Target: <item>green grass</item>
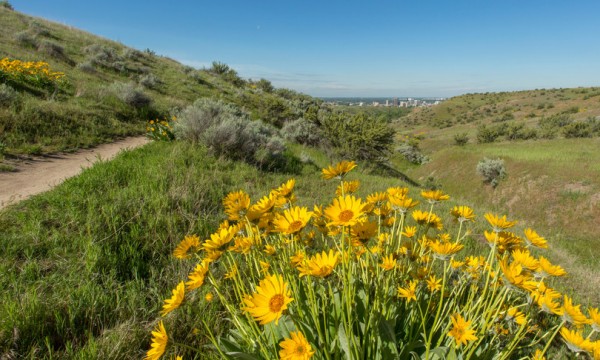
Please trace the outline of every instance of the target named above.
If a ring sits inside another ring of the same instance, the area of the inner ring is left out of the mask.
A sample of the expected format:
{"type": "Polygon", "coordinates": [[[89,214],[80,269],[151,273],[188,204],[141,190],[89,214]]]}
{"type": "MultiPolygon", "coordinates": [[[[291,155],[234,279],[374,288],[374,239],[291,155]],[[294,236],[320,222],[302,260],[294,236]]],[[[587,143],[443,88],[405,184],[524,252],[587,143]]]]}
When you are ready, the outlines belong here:
{"type": "MultiPolygon", "coordinates": [[[[296,179],[296,191],[299,205],[311,206],[317,203],[329,203],[338,183],[321,179],[320,169],[331,162],[325,154],[313,149],[296,146],[292,149],[298,156],[302,152],[310,155],[311,161],[303,165],[296,174],[262,172],[248,165],[212,157],[201,147],[182,142],[168,143],[153,142],[139,149],[121,154],[113,161],[99,163],[54,189],[13,206],[0,213],[0,285],[5,290],[0,297],[0,348],[3,354],[14,354],[26,358],[140,358],[149,346],[149,332],[155,325],[162,302],[179,280],[186,278],[194,263],[175,261],[170,254],[177,243],[187,234],[197,233],[203,240],[213,232],[223,217],[221,200],[228,192],[245,189],[255,201],[291,177],[296,179]]],[[[203,329],[202,320],[209,321],[216,335],[228,328],[214,303],[199,302],[167,317],[166,324],[174,338],[200,347],[208,343],[207,335],[191,335],[189,329],[203,329]]],[[[360,196],[392,186],[405,186],[399,179],[372,175],[362,163],[350,176],[361,181],[360,196]]],[[[483,247],[476,239],[466,243],[471,252],[483,247]]],[[[448,214],[449,202],[438,209],[440,214],[448,214]]],[[[215,355],[208,349],[201,358],[209,358],[215,355]]],[[[411,189],[412,196],[418,198],[418,189],[411,189]]],[[[193,358],[193,353],[186,353],[186,358],[193,358]]]]}
{"type": "MultiPolygon", "coordinates": [[[[313,164],[306,164],[298,174],[278,174],[261,172],[248,165],[211,157],[200,147],[181,142],[171,143],[153,142],[139,149],[119,155],[115,160],[98,164],[50,191],[13,206],[0,213],[0,285],[4,290],[0,298],[0,348],[3,354],[15,354],[27,358],[139,358],[149,346],[149,332],[154,325],[163,298],[170,296],[170,289],[192,269],[193,263],[176,261],[170,256],[174,246],[187,234],[197,233],[204,239],[215,229],[222,216],[221,200],[228,192],[244,188],[255,200],[291,177],[297,177],[297,192],[302,204],[308,205],[334,192],[337,185],[320,179],[320,168],[313,164]]],[[[182,326],[202,328],[201,319],[215,320],[217,334],[223,327],[215,308],[202,306],[189,309],[182,316],[166,318],[170,329],[182,326]]],[[[357,176],[365,183],[363,194],[376,187],[397,185],[397,181],[357,172],[357,176]]],[[[192,335],[174,332],[175,337],[189,340],[192,335]]],[[[207,337],[192,340],[198,346],[207,343],[207,337]]]]}

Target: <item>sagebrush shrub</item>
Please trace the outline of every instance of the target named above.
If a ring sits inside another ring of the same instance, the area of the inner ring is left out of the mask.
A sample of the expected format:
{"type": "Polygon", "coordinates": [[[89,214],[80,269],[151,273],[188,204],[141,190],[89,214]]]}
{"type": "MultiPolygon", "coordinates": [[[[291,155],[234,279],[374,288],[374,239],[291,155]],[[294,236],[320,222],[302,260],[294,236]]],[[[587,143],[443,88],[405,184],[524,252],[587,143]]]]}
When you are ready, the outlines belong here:
{"type": "Polygon", "coordinates": [[[28,31],[22,31],[17,33],[16,33],[13,38],[19,45],[27,47],[36,47],[38,46],[37,41],[28,31]]]}
{"type": "Polygon", "coordinates": [[[242,113],[240,109],[232,105],[216,100],[203,98],[197,100],[191,105],[185,108],[182,112],[178,114],[178,121],[174,127],[174,132],[177,138],[196,142],[200,140],[206,130],[212,126],[221,122],[231,117],[247,117],[247,114],[242,113]]]}
{"type": "Polygon", "coordinates": [[[56,43],[49,41],[42,41],[39,45],[38,47],[38,51],[42,52],[52,57],[60,59],[65,58],[66,56],[64,48],[60,45],[56,43]]]}
{"type": "Polygon", "coordinates": [[[489,127],[483,124],[478,127],[476,138],[479,143],[491,143],[495,141],[498,137],[503,135],[500,127],[489,127]]]}
{"type": "Polygon", "coordinates": [[[144,57],[144,55],[141,51],[134,49],[129,48],[125,48],[122,53],[122,57],[126,59],[134,60],[138,60],[144,57]]]}
{"type": "Polygon", "coordinates": [[[463,146],[467,144],[469,140],[468,134],[465,132],[463,133],[459,133],[454,135],[454,140],[456,145],[463,146]]]}
{"type": "Polygon", "coordinates": [[[39,36],[51,36],[50,32],[45,26],[38,22],[34,20],[32,20],[29,24],[29,29],[34,35],[39,36]]]}
{"type": "Polygon", "coordinates": [[[139,78],[139,83],[146,88],[153,89],[157,88],[161,83],[160,79],[156,76],[153,74],[149,73],[149,74],[144,75],[139,78]]]}
{"type": "Polygon", "coordinates": [[[0,0],[0,7],[10,10],[14,10],[13,6],[6,0],[2,0],[1,2],[0,0]]]}
{"type": "Polygon", "coordinates": [[[318,125],[303,118],[299,118],[285,123],[281,130],[282,136],[287,140],[301,144],[314,146],[320,144],[322,141],[322,135],[318,125]]]}
{"type": "Polygon", "coordinates": [[[17,98],[18,94],[12,87],[6,84],[0,84],[0,107],[6,106],[10,106],[15,100],[17,98]]]}
{"type": "Polygon", "coordinates": [[[416,146],[406,143],[397,148],[396,151],[403,155],[404,158],[411,163],[420,165],[425,163],[431,160],[427,156],[421,153],[420,149],[416,146]]]}
{"type": "Polygon", "coordinates": [[[119,72],[123,72],[127,70],[126,65],[123,61],[122,57],[118,55],[116,49],[111,47],[99,44],[94,44],[87,46],[84,50],[88,55],[88,59],[93,65],[115,70],[119,72]]]}
{"type": "Polygon", "coordinates": [[[78,69],[86,73],[90,73],[91,74],[96,72],[96,69],[92,63],[93,62],[87,61],[80,63],[77,66],[78,69]]]}
{"type": "Polygon", "coordinates": [[[258,164],[262,166],[267,166],[278,159],[285,150],[284,142],[278,135],[277,129],[258,120],[251,121],[249,115],[233,105],[218,100],[208,99],[199,99],[179,113],[178,118],[173,130],[176,138],[203,143],[216,155],[258,164]]]}
{"type": "Polygon", "coordinates": [[[563,135],[567,138],[577,138],[592,137],[600,133],[600,121],[595,118],[591,117],[585,120],[574,122],[562,128],[563,135]]]}
{"type": "Polygon", "coordinates": [[[504,179],[507,175],[503,159],[491,159],[485,158],[477,164],[476,171],[480,175],[484,178],[484,182],[496,187],[502,179],[504,179]]]}
{"type": "Polygon", "coordinates": [[[141,90],[130,83],[114,83],[111,87],[112,92],[122,101],[126,104],[135,108],[142,108],[146,107],[150,105],[153,100],[141,90]]]}

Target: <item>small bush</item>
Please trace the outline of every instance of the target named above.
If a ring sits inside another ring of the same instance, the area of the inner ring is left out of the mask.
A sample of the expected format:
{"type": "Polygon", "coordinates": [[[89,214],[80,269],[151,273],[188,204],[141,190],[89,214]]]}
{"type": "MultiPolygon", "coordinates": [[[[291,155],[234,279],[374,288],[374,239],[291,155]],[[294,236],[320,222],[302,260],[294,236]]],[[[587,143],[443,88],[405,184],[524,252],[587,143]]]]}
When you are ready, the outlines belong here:
{"type": "Polygon", "coordinates": [[[37,48],[38,44],[36,39],[27,31],[23,31],[16,33],[13,38],[19,45],[26,47],[32,47],[37,48]]]}
{"type": "Polygon", "coordinates": [[[66,53],[65,55],[64,47],[56,43],[48,41],[43,41],[39,44],[38,48],[38,52],[39,51],[57,59],[62,59],[66,58],[66,53]]]}
{"type": "Polygon", "coordinates": [[[115,70],[119,72],[125,72],[127,69],[126,65],[123,61],[123,58],[117,54],[117,51],[113,48],[106,46],[98,44],[93,44],[83,49],[88,55],[88,61],[94,65],[103,67],[109,69],[115,70]]]}
{"type": "Polygon", "coordinates": [[[548,117],[542,117],[538,122],[538,126],[542,128],[560,128],[568,125],[574,121],[569,115],[565,114],[558,114],[548,117]]]}
{"type": "Polygon", "coordinates": [[[135,49],[129,48],[125,48],[122,53],[122,57],[126,59],[135,60],[133,61],[138,60],[144,57],[144,54],[140,51],[135,49]]]}
{"type": "Polygon", "coordinates": [[[538,135],[536,129],[527,128],[524,123],[514,123],[507,126],[506,137],[507,140],[520,140],[535,139],[538,135]]]}
{"type": "Polygon", "coordinates": [[[498,185],[501,180],[505,178],[507,174],[505,169],[504,160],[500,159],[491,159],[485,158],[477,164],[476,170],[478,174],[484,178],[484,183],[492,185],[494,188],[498,185]]]}
{"type": "Polygon", "coordinates": [[[314,146],[319,145],[322,141],[322,135],[318,126],[315,124],[303,118],[296,119],[297,120],[286,122],[282,128],[281,131],[282,136],[287,140],[301,144],[314,146]]]}
{"type": "Polygon", "coordinates": [[[13,6],[6,0],[1,0],[0,3],[0,7],[10,10],[14,10],[13,6]]]}
{"type": "Polygon", "coordinates": [[[285,148],[283,141],[277,134],[277,129],[258,120],[253,122],[247,113],[234,106],[217,100],[207,99],[199,99],[180,113],[173,130],[176,138],[203,143],[216,155],[238,160],[243,160],[266,167],[270,167],[278,162],[283,155],[285,148]]]}
{"type": "Polygon", "coordinates": [[[260,79],[256,84],[257,87],[265,92],[271,93],[272,91],[273,93],[274,88],[270,81],[265,79],[260,79]]]}
{"type": "Polygon", "coordinates": [[[218,75],[222,75],[227,73],[227,72],[231,70],[231,68],[226,64],[221,62],[215,61],[213,61],[212,64],[211,68],[208,70],[211,72],[218,75]]]}
{"type": "Polygon", "coordinates": [[[154,89],[158,87],[161,83],[160,79],[154,75],[150,73],[142,76],[139,79],[139,84],[145,87],[145,88],[154,89]]]}
{"type": "Polygon", "coordinates": [[[577,121],[579,122],[574,122],[566,126],[562,129],[563,135],[567,138],[584,138],[593,136],[593,123],[589,121],[577,121]]]}
{"type": "Polygon", "coordinates": [[[85,62],[78,64],[77,67],[80,70],[86,73],[92,74],[96,72],[96,69],[93,64],[89,61],[85,61],[85,62]]]}
{"type": "Polygon", "coordinates": [[[10,86],[6,84],[0,84],[0,107],[7,107],[11,105],[17,99],[18,93],[10,86]]]}
{"type": "Polygon", "coordinates": [[[200,141],[205,131],[209,128],[231,117],[240,117],[247,116],[236,107],[218,100],[206,99],[198,99],[191,105],[185,108],[182,112],[178,114],[178,120],[174,127],[174,132],[177,138],[195,142],[200,141]]]}
{"type": "Polygon", "coordinates": [[[478,127],[477,135],[476,135],[478,143],[491,143],[495,141],[500,135],[496,132],[494,128],[486,126],[487,125],[483,124],[478,127]]]}
{"type": "Polygon", "coordinates": [[[426,155],[422,154],[419,148],[413,145],[407,143],[402,145],[395,150],[404,156],[404,158],[411,163],[420,165],[426,163],[430,160],[426,155]]]}
{"type": "Polygon", "coordinates": [[[580,109],[579,108],[578,106],[573,106],[562,112],[565,114],[574,114],[578,113],[580,109]]]}
{"type": "Polygon", "coordinates": [[[459,133],[454,135],[454,140],[456,145],[461,146],[463,146],[467,144],[469,140],[468,134],[465,132],[463,133],[459,133]]]}
{"type": "Polygon", "coordinates": [[[152,103],[152,99],[141,90],[137,88],[131,83],[116,83],[111,86],[111,89],[116,96],[122,101],[126,104],[133,107],[137,109],[147,107],[152,103]]]}
{"type": "Polygon", "coordinates": [[[52,36],[50,32],[45,26],[38,22],[34,20],[32,20],[29,24],[29,29],[34,35],[39,36],[43,36],[47,37],[52,36]]]}

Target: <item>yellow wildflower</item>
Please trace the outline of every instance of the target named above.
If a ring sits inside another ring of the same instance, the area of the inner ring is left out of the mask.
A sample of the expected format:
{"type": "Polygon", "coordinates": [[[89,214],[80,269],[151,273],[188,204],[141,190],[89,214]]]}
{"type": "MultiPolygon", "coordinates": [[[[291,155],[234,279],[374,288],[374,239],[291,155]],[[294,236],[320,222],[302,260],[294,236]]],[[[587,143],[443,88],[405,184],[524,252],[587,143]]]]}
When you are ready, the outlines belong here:
{"type": "Polygon", "coordinates": [[[162,320],[157,324],[158,325],[152,333],[152,339],[151,348],[147,351],[146,355],[145,360],[158,360],[164,353],[167,345],[168,339],[167,333],[162,320]]]}
{"type": "Polygon", "coordinates": [[[398,297],[402,298],[406,298],[408,304],[412,300],[416,301],[417,300],[416,293],[416,288],[418,284],[418,280],[412,280],[411,282],[410,280],[408,287],[404,288],[399,287],[397,290],[398,294],[398,297]]]}
{"type": "Polygon", "coordinates": [[[540,256],[539,261],[539,266],[536,271],[535,276],[539,278],[543,279],[549,276],[562,276],[566,275],[566,271],[562,267],[558,265],[552,265],[549,260],[542,256],[540,256]]]}
{"type": "Polygon", "coordinates": [[[330,220],[329,225],[336,226],[353,226],[364,217],[364,205],[360,198],[356,198],[353,196],[349,195],[347,196],[335,198],[333,204],[326,208],[324,212],[326,217],[330,220]]]}
{"type": "Polygon", "coordinates": [[[532,245],[541,248],[548,248],[547,242],[546,239],[540,236],[533,230],[529,228],[528,228],[524,230],[525,236],[525,240],[526,244],[528,247],[532,245]]]}
{"type": "Polygon", "coordinates": [[[386,271],[388,271],[394,269],[396,266],[396,260],[393,255],[394,254],[389,254],[391,255],[385,256],[382,258],[382,262],[379,266],[386,271]]]}
{"type": "Polygon", "coordinates": [[[320,254],[317,254],[309,259],[306,263],[301,265],[298,270],[300,271],[300,277],[310,275],[323,278],[328,276],[332,274],[333,270],[338,263],[339,257],[339,252],[335,252],[330,249],[328,253],[324,251],[320,254]]]}
{"type": "Polygon", "coordinates": [[[473,341],[479,339],[475,335],[475,331],[470,328],[471,322],[465,320],[460,314],[456,314],[451,317],[453,327],[447,335],[454,338],[457,346],[463,344],[467,345],[468,341],[473,341]]]}
{"type": "Polygon", "coordinates": [[[314,352],[310,344],[301,332],[298,331],[294,332],[290,332],[290,338],[286,338],[278,344],[283,349],[279,351],[279,355],[281,360],[308,360],[313,356],[314,352]]]}
{"type": "Polygon", "coordinates": [[[433,292],[441,290],[442,285],[441,283],[442,279],[438,279],[435,275],[431,275],[426,281],[427,286],[430,291],[433,292]]]}
{"type": "Polygon", "coordinates": [[[517,222],[515,221],[508,221],[506,215],[500,217],[497,215],[489,213],[486,213],[484,216],[487,221],[492,225],[494,232],[499,232],[506,229],[513,227],[517,222]]]}
{"type": "Polygon", "coordinates": [[[473,211],[470,207],[466,206],[456,206],[452,208],[451,213],[459,222],[470,221],[474,221],[475,215],[473,211]]]}
{"type": "Polygon", "coordinates": [[[429,190],[427,191],[423,191],[421,192],[421,196],[428,200],[428,202],[432,203],[436,203],[442,201],[448,200],[451,197],[440,190],[429,190]]]}
{"type": "Polygon", "coordinates": [[[262,326],[274,321],[277,325],[279,319],[282,315],[283,311],[287,309],[287,305],[294,300],[290,296],[290,291],[287,284],[281,275],[270,275],[261,280],[253,295],[245,295],[243,302],[245,305],[242,310],[249,312],[262,326]]]}
{"type": "Polygon", "coordinates": [[[584,315],[580,309],[580,305],[574,306],[571,298],[564,294],[564,300],[563,305],[560,311],[562,315],[563,320],[569,323],[576,325],[582,325],[590,323],[589,319],[584,315]]]}
{"type": "Polygon", "coordinates": [[[294,207],[284,211],[283,215],[279,214],[276,215],[273,222],[275,228],[273,231],[289,235],[294,234],[302,230],[308,223],[313,215],[313,212],[308,211],[307,207],[294,207]]]}
{"type": "Polygon", "coordinates": [[[336,192],[336,196],[348,195],[349,194],[355,193],[358,189],[360,185],[360,183],[357,179],[352,181],[342,181],[342,183],[337,187],[336,192]]]}
{"type": "Polygon", "coordinates": [[[178,308],[184,299],[185,291],[185,284],[182,280],[173,291],[172,289],[172,297],[165,300],[161,314],[163,316],[167,315],[170,312],[178,308]]]}
{"type": "Polygon", "coordinates": [[[191,255],[187,253],[190,249],[194,249],[200,247],[200,238],[196,235],[188,235],[179,243],[173,252],[174,257],[181,259],[188,259],[191,255]]]}
{"type": "Polygon", "coordinates": [[[330,166],[326,169],[322,169],[322,174],[323,178],[327,180],[335,178],[341,179],[349,172],[354,169],[358,165],[353,161],[346,161],[344,160],[334,166],[330,166]]]}

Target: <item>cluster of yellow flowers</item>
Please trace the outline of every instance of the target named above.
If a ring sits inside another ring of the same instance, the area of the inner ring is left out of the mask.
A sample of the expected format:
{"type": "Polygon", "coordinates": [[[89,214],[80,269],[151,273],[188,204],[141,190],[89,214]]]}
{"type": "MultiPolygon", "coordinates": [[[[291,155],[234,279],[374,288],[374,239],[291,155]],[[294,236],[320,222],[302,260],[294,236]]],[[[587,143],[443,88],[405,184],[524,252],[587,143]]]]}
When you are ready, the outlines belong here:
{"type": "Polygon", "coordinates": [[[65,73],[51,71],[48,63],[43,61],[33,62],[27,62],[15,59],[4,58],[0,60],[0,80],[23,81],[37,85],[45,85],[56,82],[64,77],[65,73]]]}
{"type": "Polygon", "coordinates": [[[164,141],[171,141],[175,139],[174,134],[172,130],[172,123],[177,121],[176,117],[172,115],[171,121],[157,119],[148,121],[146,128],[146,136],[153,140],[164,141]]]}
{"type": "MultiPolygon", "coordinates": [[[[290,179],[253,204],[245,191],[232,192],[222,200],[227,218],[210,238],[203,241],[196,235],[185,236],[172,254],[179,259],[198,261],[186,280],[181,281],[165,301],[161,315],[165,316],[194,298],[187,295],[207,286],[206,302],[218,298],[236,330],[223,343],[209,335],[221,356],[245,353],[251,357],[276,358],[292,360],[353,358],[442,358],[454,356],[503,359],[514,358],[544,359],[558,332],[570,350],[600,359],[600,340],[593,340],[600,330],[600,310],[590,307],[587,317],[571,298],[549,287],[550,277],[566,275],[565,271],[542,256],[536,258],[532,252],[547,248],[547,241],[532,229],[525,229],[523,238],[510,231],[517,223],[495,213],[484,216],[491,229],[483,234],[490,247],[487,257],[473,255],[457,258],[465,246],[476,216],[468,206],[455,206],[449,212],[451,224],[433,210],[450,197],[439,190],[421,191],[425,209],[414,209],[422,202],[410,198],[408,188],[396,187],[368,195],[364,200],[353,195],[360,185],[358,181],[344,181],[346,175],[357,166],[354,162],[345,161],[322,170],[324,179],[338,179],[337,197],[327,206],[316,205],[312,210],[296,205],[295,180],[290,179]]],[[[179,346],[169,339],[162,320],[152,335],[152,345],[146,359],[159,359],[165,352],[168,344],[179,346]]]]}

